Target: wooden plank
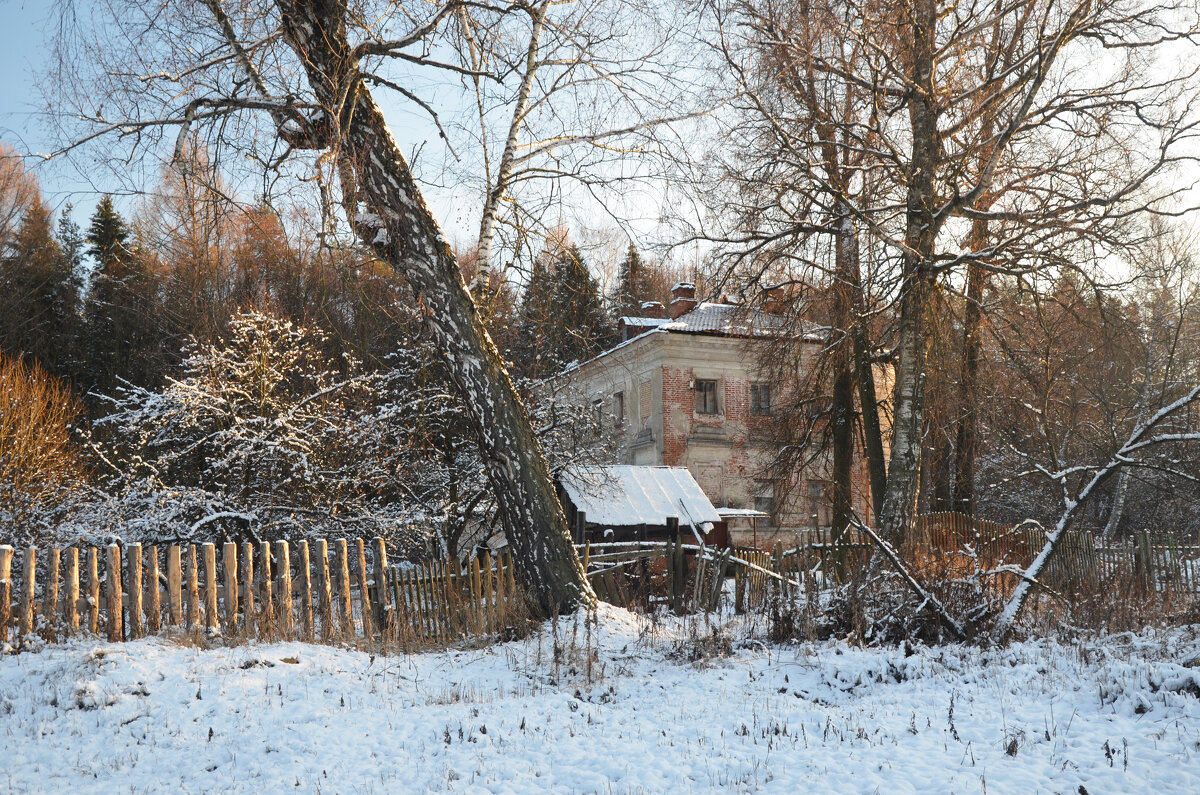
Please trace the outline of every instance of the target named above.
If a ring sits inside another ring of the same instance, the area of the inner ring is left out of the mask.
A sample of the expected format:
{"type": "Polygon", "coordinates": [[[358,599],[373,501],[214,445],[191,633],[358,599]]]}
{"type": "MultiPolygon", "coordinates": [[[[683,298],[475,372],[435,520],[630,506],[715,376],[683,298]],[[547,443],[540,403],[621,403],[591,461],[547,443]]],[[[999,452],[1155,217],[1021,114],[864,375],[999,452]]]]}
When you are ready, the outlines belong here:
{"type": "Polygon", "coordinates": [[[326,539],[318,539],[315,544],[317,583],[318,613],[321,624],[320,638],[326,642],[331,639],[335,632],[333,624],[333,612],[328,556],[328,545],[326,539]]]}
{"type": "Polygon", "coordinates": [[[140,638],[144,636],[143,628],[142,607],[143,603],[142,588],[142,551],[141,544],[135,542],[127,545],[126,552],[128,603],[128,635],[131,640],[140,638]]]}
{"type": "Polygon", "coordinates": [[[36,571],[36,549],[31,546],[26,549],[23,562],[22,598],[18,636],[20,640],[32,633],[33,627],[36,571]]]}
{"type": "Polygon", "coordinates": [[[389,629],[395,618],[395,612],[384,609],[389,603],[387,596],[389,590],[388,575],[389,571],[385,541],[380,537],[374,537],[373,542],[373,557],[374,579],[376,590],[376,596],[374,605],[375,613],[375,625],[379,630],[382,637],[389,629]]]}
{"type": "Polygon", "coordinates": [[[372,607],[371,592],[369,584],[365,551],[365,544],[363,538],[356,538],[354,542],[359,586],[360,602],[360,612],[362,624],[362,633],[365,638],[371,638],[374,634],[374,616],[372,607]]]}
{"type": "Polygon", "coordinates": [[[0,645],[8,641],[8,628],[11,622],[12,602],[12,586],[11,582],[14,551],[13,547],[9,545],[0,545],[0,645]]]}
{"type": "Polygon", "coordinates": [[[433,637],[433,623],[431,619],[431,607],[426,591],[425,565],[421,563],[411,572],[413,579],[416,613],[420,626],[420,635],[427,639],[433,637]]]}
{"type": "Polygon", "coordinates": [[[88,576],[88,595],[87,600],[88,606],[87,629],[93,634],[99,634],[100,593],[101,589],[99,573],[99,553],[96,547],[89,547],[87,556],[88,576]]]}
{"type": "Polygon", "coordinates": [[[289,543],[283,539],[275,542],[278,581],[277,604],[278,609],[277,624],[278,630],[285,639],[292,639],[294,626],[292,586],[289,543]]]}
{"type": "Polygon", "coordinates": [[[109,641],[123,641],[123,609],[121,571],[121,551],[119,546],[111,543],[107,548],[107,597],[108,619],[107,625],[109,641]]]}
{"type": "Polygon", "coordinates": [[[42,613],[44,622],[44,637],[52,643],[55,639],[58,614],[60,561],[61,557],[61,550],[53,546],[48,552],[46,584],[43,593],[42,613]]]}
{"type": "Polygon", "coordinates": [[[158,548],[155,544],[147,548],[147,591],[149,598],[149,603],[147,607],[147,623],[148,633],[157,634],[161,628],[161,595],[158,556],[158,548]]]}
{"type": "MultiPolygon", "coordinates": [[[[77,634],[80,626],[79,606],[80,590],[79,549],[75,547],[67,548],[65,627],[68,635],[77,634]]],[[[0,640],[5,637],[6,621],[0,621],[0,640]]],[[[0,580],[5,578],[0,564],[0,580]]],[[[0,611],[4,610],[0,605],[0,611]]]]}
{"type": "Polygon", "coordinates": [[[236,542],[228,541],[223,544],[222,558],[225,592],[225,601],[224,605],[226,629],[227,634],[236,634],[238,630],[239,591],[238,582],[238,559],[236,542]]]}
{"type": "Polygon", "coordinates": [[[485,610],[483,602],[484,597],[482,575],[479,559],[476,555],[471,562],[471,582],[472,610],[474,617],[474,626],[473,630],[475,634],[481,634],[485,631],[484,622],[485,610]]]}
{"type": "Polygon", "coordinates": [[[220,633],[220,623],[218,611],[217,569],[215,543],[205,541],[202,545],[202,551],[204,570],[204,618],[206,631],[210,636],[220,633]]]}
{"type": "Polygon", "coordinates": [[[490,559],[487,565],[483,567],[483,590],[485,603],[484,624],[484,632],[490,634],[496,632],[496,608],[492,561],[490,559]]]}
{"type": "Polygon", "coordinates": [[[350,587],[348,543],[347,538],[340,538],[335,541],[336,555],[335,559],[336,569],[338,603],[340,611],[340,620],[343,634],[348,637],[355,634],[350,587]]]}
{"type": "Polygon", "coordinates": [[[183,626],[182,575],[181,550],[178,545],[170,545],[167,549],[167,581],[168,623],[172,626],[183,626]]]}
{"type": "Polygon", "coordinates": [[[407,624],[407,607],[400,576],[398,570],[394,567],[388,567],[385,571],[391,586],[390,590],[392,595],[391,609],[386,611],[384,625],[388,637],[399,641],[404,651],[408,652],[408,640],[410,633],[407,624]]]}
{"type": "Polygon", "coordinates": [[[199,624],[200,618],[199,586],[199,568],[197,560],[197,551],[195,543],[186,546],[187,558],[186,562],[187,596],[186,627],[190,630],[194,629],[199,624]]]}
{"type": "Polygon", "coordinates": [[[270,541],[262,541],[259,545],[260,574],[258,598],[259,636],[266,638],[273,638],[276,630],[271,551],[270,541]]]}
{"type": "Polygon", "coordinates": [[[256,610],[255,599],[254,563],[253,544],[248,541],[244,541],[241,546],[240,566],[241,572],[241,590],[243,625],[244,631],[248,633],[255,631],[257,624],[255,617],[256,610]]]}
{"type": "Polygon", "coordinates": [[[311,642],[314,638],[313,591],[312,587],[309,545],[307,539],[299,542],[297,567],[301,585],[302,609],[302,627],[304,639],[311,642]]]}

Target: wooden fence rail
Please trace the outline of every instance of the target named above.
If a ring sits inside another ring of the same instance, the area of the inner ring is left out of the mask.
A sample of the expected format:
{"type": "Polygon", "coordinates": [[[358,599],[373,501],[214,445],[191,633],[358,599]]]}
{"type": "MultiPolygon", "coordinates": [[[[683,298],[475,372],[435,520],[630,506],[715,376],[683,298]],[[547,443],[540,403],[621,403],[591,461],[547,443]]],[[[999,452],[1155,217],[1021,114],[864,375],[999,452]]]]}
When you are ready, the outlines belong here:
{"type": "Polygon", "coordinates": [[[159,547],[134,544],[62,549],[25,548],[18,553],[10,546],[0,546],[0,644],[15,640],[19,645],[34,634],[51,641],[84,632],[103,635],[112,641],[131,640],[169,629],[200,632],[212,637],[255,637],[270,640],[379,641],[413,648],[502,631],[525,615],[525,600],[515,581],[511,559],[506,553],[462,568],[442,562],[389,567],[383,539],[335,539],[331,551],[326,540],[251,544],[223,543],[159,547]]]}

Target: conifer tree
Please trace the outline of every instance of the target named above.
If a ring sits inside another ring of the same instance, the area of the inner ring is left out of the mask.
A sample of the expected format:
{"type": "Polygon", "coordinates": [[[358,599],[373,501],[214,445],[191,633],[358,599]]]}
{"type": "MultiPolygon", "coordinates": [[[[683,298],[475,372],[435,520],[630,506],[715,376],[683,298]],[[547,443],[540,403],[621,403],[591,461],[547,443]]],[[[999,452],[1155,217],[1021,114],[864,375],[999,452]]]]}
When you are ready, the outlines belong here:
{"type": "Polygon", "coordinates": [[[618,317],[625,316],[641,316],[641,303],[650,299],[650,291],[646,276],[646,267],[636,246],[631,242],[624,258],[618,267],[618,282],[613,297],[614,314],[618,317]]]}
{"type": "Polygon", "coordinates": [[[104,196],[90,220],[87,238],[87,253],[94,259],[96,267],[85,311],[87,361],[81,374],[85,389],[109,394],[121,380],[143,385],[153,385],[159,374],[161,359],[161,341],[156,331],[157,285],[129,240],[130,231],[109,197],[104,196]]]}
{"type": "Polygon", "coordinates": [[[603,350],[613,339],[613,333],[604,312],[598,284],[590,272],[578,247],[573,245],[560,250],[555,260],[551,297],[554,321],[548,329],[549,341],[553,357],[560,366],[590,358],[603,350]]]}
{"type": "Polygon", "coordinates": [[[0,319],[0,347],[14,358],[31,357],[53,375],[65,376],[74,331],[77,297],[77,286],[70,265],[53,231],[52,213],[39,197],[35,197],[24,212],[7,252],[0,262],[0,288],[2,292],[3,315],[0,319]]]}

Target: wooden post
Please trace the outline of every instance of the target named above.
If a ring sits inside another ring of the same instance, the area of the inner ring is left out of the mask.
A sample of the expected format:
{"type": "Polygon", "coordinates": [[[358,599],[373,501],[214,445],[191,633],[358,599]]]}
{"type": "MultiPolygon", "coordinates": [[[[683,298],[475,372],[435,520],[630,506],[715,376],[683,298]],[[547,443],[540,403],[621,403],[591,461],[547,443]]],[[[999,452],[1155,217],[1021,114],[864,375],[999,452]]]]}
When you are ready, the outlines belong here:
{"type": "Polygon", "coordinates": [[[107,548],[107,581],[108,637],[109,641],[123,641],[123,607],[121,573],[121,551],[119,546],[111,543],[107,548]]]}
{"type": "Polygon", "coordinates": [[[161,592],[159,580],[158,547],[152,544],[147,551],[147,571],[149,604],[147,608],[148,612],[148,632],[156,635],[161,629],[161,592]]]}
{"type": "Polygon", "coordinates": [[[284,540],[280,540],[275,543],[276,551],[276,562],[278,573],[278,592],[277,596],[278,612],[277,627],[285,639],[292,639],[294,625],[292,587],[289,543],[284,540]]]}
{"type": "Polygon", "coordinates": [[[490,558],[483,570],[484,577],[483,588],[485,605],[484,632],[489,634],[496,631],[496,596],[494,588],[493,571],[493,562],[490,558]]]}
{"type": "Polygon", "coordinates": [[[242,609],[244,621],[244,629],[247,633],[251,632],[256,625],[255,618],[255,597],[253,553],[253,544],[247,541],[242,543],[240,560],[241,574],[242,609]]]}
{"type": "Polygon", "coordinates": [[[87,556],[88,576],[88,607],[87,630],[93,634],[99,634],[100,593],[99,562],[98,564],[99,552],[95,547],[89,547],[87,556]]]}
{"type": "MultiPolygon", "coordinates": [[[[66,627],[68,635],[75,635],[79,629],[79,613],[78,604],[80,595],[79,566],[79,548],[72,547],[67,549],[66,606],[66,627]]],[[[5,637],[5,622],[0,619],[0,640],[5,637]]],[[[0,570],[0,579],[4,578],[3,572],[0,570]]]]}
{"type": "Polygon", "coordinates": [[[392,597],[390,609],[385,612],[387,617],[385,626],[389,629],[389,636],[393,637],[399,641],[404,651],[408,650],[407,641],[409,634],[407,619],[408,611],[404,593],[398,572],[395,567],[388,567],[383,575],[390,580],[392,597]]]}
{"type": "Polygon", "coordinates": [[[171,626],[183,626],[182,578],[181,551],[179,545],[170,545],[167,550],[167,586],[168,608],[168,621],[171,626]]]}
{"type": "Polygon", "coordinates": [[[316,565],[318,596],[318,611],[321,622],[321,639],[327,641],[334,635],[333,618],[333,612],[330,584],[330,576],[328,560],[328,545],[326,539],[318,539],[315,548],[317,558],[316,565]]]}
{"type": "Polygon", "coordinates": [[[335,542],[338,589],[338,597],[341,614],[342,631],[347,636],[353,636],[355,632],[350,587],[348,552],[348,543],[346,538],[340,538],[335,542]]]}
{"type": "Polygon", "coordinates": [[[390,628],[396,617],[385,608],[389,603],[388,594],[389,590],[387,553],[384,541],[381,537],[375,537],[373,541],[374,565],[375,599],[373,604],[375,617],[375,626],[379,629],[381,636],[390,628]]]}
{"type": "Polygon", "coordinates": [[[741,564],[737,564],[735,571],[735,594],[734,605],[736,614],[744,614],[745,610],[746,584],[746,570],[745,566],[741,564]]]}
{"type": "Polygon", "coordinates": [[[186,625],[189,630],[193,629],[198,625],[200,617],[199,586],[199,570],[196,545],[190,543],[187,547],[187,612],[186,625]]]}
{"type": "Polygon", "coordinates": [[[205,586],[204,599],[205,607],[204,611],[206,632],[210,635],[220,634],[220,624],[218,611],[217,570],[215,544],[211,542],[204,542],[202,546],[205,586]]]}
{"type": "Polygon", "coordinates": [[[261,572],[258,611],[260,619],[260,637],[273,637],[275,629],[271,551],[270,542],[262,541],[260,547],[261,572]]]}
{"type": "Polygon", "coordinates": [[[11,596],[12,590],[11,583],[12,563],[14,552],[13,546],[8,545],[0,545],[0,645],[8,641],[8,629],[11,619],[11,596]]]}
{"type": "Polygon", "coordinates": [[[299,542],[298,561],[298,571],[301,583],[302,607],[302,618],[304,639],[310,642],[314,639],[313,593],[312,589],[309,544],[307,540],[303,540],[299,542]]]}
{"type": "Polygon", "coordinates": [[[225,596],[225,612],[226,630],[228,634],[236,634],[238,630],[238,616],[239,602],[237,544],[231,541],[223,544],[222,560],[224,572],[225,596]]]}
{"type": "Polygon", "coordinates": [[[143,637],[142,604],[142,551],[140,543],[129,543],[127,547],[127,581],[129,605],[128,614],[129,639],[133,640],[143,637]]]}
{"type": "Polygon", "coordinates": [[[18,638],[23,641],[26,635],[32,634],[34,609],[36,568],[36,549],[31,546],[26,549],[23,562],[22,600],[18,638]]]}
{"type": "Polygon", "coordinates": [[[364,541],[360,537],[354,540],[356,556],[360,598],[360,613],[362,621],[362,633],[365,638],[370,639],[374,634],[374,627],[372,603],[369,586],[364,541]]]}
{"type": "Polygon", "coordinates": [[[483,601],[484,597],[482,583],[482,575],[478,555],[471,559],[471,588],[473,623],[473,630],[475,634],[483,634],[484,630],[484,617],[485,613],[483,601]]]}
{"type": "Polygon", "coordinates": [[[48,552],[46,584],[43,595],[42,612],[45,626],[44,630],[46,639],[54,642],[58,612],[59,580],[60,557],[61,551],[56,547],[52,547],[48,552]]]}
{"type": "Polygon", "coordinates": [[[393,587],[396,591],[395,599],[397,612],[392,617],[397,638],[402,642],[403,647],[407,652],[409,639],[416,637],[419,633],[415,627],[416,612],[407,572],[394,565],[389,565],[390,575],[393,579],[393,587]]]}

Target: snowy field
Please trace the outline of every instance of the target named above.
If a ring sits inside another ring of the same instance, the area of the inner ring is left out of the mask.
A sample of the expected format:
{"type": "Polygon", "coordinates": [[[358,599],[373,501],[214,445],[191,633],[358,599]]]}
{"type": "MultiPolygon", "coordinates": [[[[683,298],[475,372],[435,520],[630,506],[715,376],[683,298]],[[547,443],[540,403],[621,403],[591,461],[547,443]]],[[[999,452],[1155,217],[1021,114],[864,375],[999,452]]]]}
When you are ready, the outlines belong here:
{"type": "Polygon", "coordinates": [[[1075,646],[1028,642],[995,653],[963,648],[864,650],[833,643],[781,647],[733,638],[731,655],[693,659],[698,626],[669,621],[654,627],[628,612],[604,606],[594,626],[558,627],[558,660],[549,630],[526,640],[483,649],[387,658],[318,646],[279,644],[203,651],[161,638],[125,644],[79,643],[0,660],[0,791],[15,792],[560,792],[851,792],[1200,793],[1200,654],[1197,631],[1122,636],[1075,646]]]}

